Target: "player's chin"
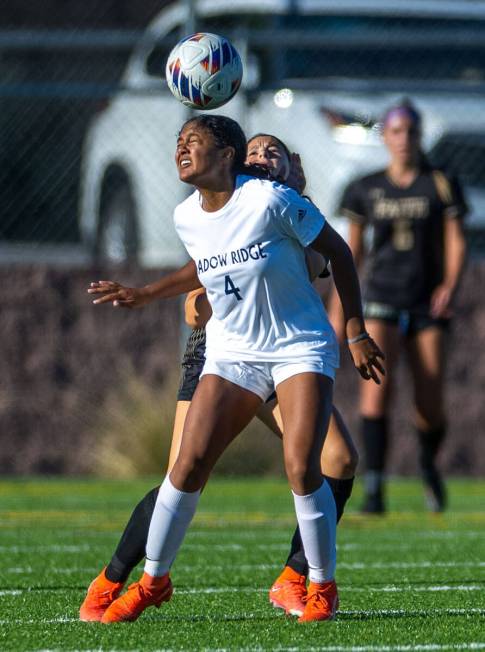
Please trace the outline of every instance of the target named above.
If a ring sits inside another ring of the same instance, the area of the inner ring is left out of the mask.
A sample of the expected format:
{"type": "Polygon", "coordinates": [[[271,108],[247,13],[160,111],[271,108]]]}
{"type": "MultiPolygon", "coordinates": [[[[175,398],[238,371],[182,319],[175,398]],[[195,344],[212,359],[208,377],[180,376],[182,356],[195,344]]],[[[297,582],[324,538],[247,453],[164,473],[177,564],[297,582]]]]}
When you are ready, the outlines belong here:
{"type": "Polygon", "coordinates": [[[183,182],[188,183],[193,183],[194,179],[195,179],[196,175],[193,169],[192,169],[190,165],[188,168],[183,168],[179,167],[178,170],[179,179],[183,182]]]}

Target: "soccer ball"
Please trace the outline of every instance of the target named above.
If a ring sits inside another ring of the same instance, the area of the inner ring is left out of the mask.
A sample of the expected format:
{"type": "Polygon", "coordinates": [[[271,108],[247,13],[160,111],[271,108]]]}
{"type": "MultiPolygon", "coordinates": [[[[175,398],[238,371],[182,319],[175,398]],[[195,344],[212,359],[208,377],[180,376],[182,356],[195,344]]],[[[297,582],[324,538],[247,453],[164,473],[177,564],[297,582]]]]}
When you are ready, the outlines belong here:
{"type": "Polygon", "coordinates": [[[201,32],[182,39],[173,49],[168,58],[166,66],[166,79],[170,90],[174,96],[186,106],[200,110],[213,109],[221,106],[230,100],[235,94],[240,86],[243,72],[241,59],[236,49],[228,39],[219,35],[201,32]]]}

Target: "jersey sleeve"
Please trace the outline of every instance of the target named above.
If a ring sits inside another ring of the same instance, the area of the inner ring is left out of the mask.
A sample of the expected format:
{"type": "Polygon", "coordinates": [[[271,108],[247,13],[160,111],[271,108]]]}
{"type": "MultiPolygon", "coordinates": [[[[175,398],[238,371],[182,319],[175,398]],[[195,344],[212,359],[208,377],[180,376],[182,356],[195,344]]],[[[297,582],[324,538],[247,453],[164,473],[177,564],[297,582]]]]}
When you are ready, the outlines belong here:
{"type": "Polygon", "coordinates": [[[278,190],[276,194],[277,205],[275,207],[275,216],[280,230],[288,237],[295,239],[304,247],[310,245],[316,238],[322,229],[326,221],[324,216],[314,204],[309,200],[290,188],[282,187],[284,190],[278,190]]]}
{"type": "Polygon", "coordinates": [[[350,183],[346,188],[343,194],[338,212],[342,217],[346,217],[351,221],[360,224],[365,224],[367,220],[364,199],[364,193],[362,184],[360,180],[357,180],[350,183]]]}
{"type": "Polygon", "coordinates": [[[433,177],[438,195],[444,206],[444,217],[447,219],[456,219],[463,220],[468,212],[468,207],[460,185],[456,178],[451,178],[447,176],[440,170],[434,170],[433,177]]]}

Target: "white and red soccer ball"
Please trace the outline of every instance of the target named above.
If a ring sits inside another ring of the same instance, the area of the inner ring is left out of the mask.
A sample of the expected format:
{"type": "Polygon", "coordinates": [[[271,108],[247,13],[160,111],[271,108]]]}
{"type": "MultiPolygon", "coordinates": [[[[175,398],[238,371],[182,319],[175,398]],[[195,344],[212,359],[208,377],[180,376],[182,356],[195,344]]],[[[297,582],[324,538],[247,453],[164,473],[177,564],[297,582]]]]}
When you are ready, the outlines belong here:
{"type": "Polygon", "coordinates": [[[199,110],[212,109],[222,106],[232,98],[240,87],[243,71],[241,59],[236,49],[228,39],[219,35],[200,32],[182,39],[173,49],[168,58],[166,66],[166,79],[170,90],[175,97],[186,106],[199,110]]]}

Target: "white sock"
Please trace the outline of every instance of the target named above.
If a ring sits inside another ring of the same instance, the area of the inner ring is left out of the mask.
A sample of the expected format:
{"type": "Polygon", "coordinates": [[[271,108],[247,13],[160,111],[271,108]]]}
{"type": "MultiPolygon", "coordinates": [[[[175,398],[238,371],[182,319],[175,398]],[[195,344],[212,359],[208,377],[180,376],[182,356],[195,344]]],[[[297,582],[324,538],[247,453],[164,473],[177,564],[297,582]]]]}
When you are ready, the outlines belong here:
{"type": "Polygon", "coordinates": [[[160,488],[151,521],[147,540],[145,570],[151,577],[159,577],[165,575],[169,570],[176,556],[181,545],[187,529],[195,513],[201,490],[193,493],[184,492],[175,488],[167,475],[160,488]]]}
{"type": "Polygon", "coordinates": [[[309,566],[309,580],[320,583],[334,579],[336,566],[336,508],[334,498],[328,483],[324,481],[320,488],[311,494],[303,496],[298,495],[293,492],[296,513],[306,558],[309,566]]]}

